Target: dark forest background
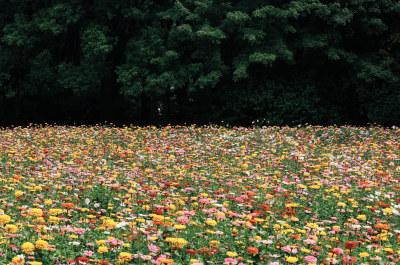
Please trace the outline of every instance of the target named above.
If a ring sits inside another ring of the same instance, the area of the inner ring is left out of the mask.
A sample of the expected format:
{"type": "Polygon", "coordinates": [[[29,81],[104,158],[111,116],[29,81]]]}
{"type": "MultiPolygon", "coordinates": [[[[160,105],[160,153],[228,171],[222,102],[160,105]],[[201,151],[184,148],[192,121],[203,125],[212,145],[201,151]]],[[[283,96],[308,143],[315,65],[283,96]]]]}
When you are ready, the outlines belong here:
{"type": "Polygon", "coordinates": [[[254,121],[262,125],[305,124],[350,124],[363,125],[374,122],[387,126],[400,125],[400,2],[396,0],[185,0],[178,1],[158,0],[49,0],[0,0],[0,125],[36,123],[91,124],[107,121],[119,124],[199,124],[224,122],[234,125],[249,125],[254,121]]]}

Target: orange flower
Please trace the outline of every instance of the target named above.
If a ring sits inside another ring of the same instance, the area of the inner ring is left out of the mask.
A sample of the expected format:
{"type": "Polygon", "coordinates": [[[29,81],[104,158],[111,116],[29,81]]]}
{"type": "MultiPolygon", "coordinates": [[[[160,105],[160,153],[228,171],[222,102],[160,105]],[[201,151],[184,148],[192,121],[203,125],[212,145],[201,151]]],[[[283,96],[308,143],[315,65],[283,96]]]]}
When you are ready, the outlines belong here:
{"type": "Polygon", "coordinates": [[[352,257],[350,256],[348,257],[342,257],[343,264],[352,264],[356,262],[357,262],[357,258],[356,257],[352,257]]]}
{"type": "Polygon", "coordinates": [[[375,227],[377,229],[391,230],[390,226],[386,224],[376,224],[375,227]]]}
{"type": "Polygon", "coordinates": [[[258,248],[256,247],[249,247],[248,246],[247,251],[251,254],[257,255],[259,252],[258,248]]]}
{"type": "Polygon", "coordinates": [[[63,203],[62,206],[63,207],[67,209],[71,209],[72,208],[75,206],[74,203],[63,203]]]}
{"type": "Polygon", "coordinates": [[[163,264],[168,264],[169,265],[174,263],[172,259],[160,259],[159,261],[163,264]]]}

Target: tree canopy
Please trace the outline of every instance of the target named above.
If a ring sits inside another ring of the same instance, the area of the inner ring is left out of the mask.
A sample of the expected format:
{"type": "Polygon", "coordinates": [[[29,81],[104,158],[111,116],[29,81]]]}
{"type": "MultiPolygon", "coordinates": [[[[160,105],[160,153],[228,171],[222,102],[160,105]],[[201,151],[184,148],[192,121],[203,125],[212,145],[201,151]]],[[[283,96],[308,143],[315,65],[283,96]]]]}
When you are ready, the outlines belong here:
{"type": "Polygon", "coordinates": [[[58,1],[0,0],[0,109],[0,123],[5,124],[23,124],[28,122],[87,123],[103,122],[150,124],[216,123],[223,121],[233,124],[248,125],[257,120],[265,124],[364,124],[374,122],[384,125],[400,124],[400,2],[396,0],[217,0],[122,0],[58,1]]]}

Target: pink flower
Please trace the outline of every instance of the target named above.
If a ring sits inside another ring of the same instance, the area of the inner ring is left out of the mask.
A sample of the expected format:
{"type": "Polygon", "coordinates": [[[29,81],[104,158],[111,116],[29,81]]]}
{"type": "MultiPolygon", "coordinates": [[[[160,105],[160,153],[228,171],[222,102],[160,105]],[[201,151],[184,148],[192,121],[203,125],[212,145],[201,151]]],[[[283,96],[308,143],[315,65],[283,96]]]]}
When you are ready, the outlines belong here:
{"type": "Polygon", "coordinates": [[[188,217],[184,216],[181,216],[177,218],[177,221],[181,224],[185,224],[189,223],[189,221],[188,217]]]}
{"type": "Polygon", "coordinates": [[[158,252],[160,248],[157,246],[153,244],[148,244],[148,249],[152,252],[157,253],[158,252]]]}
{"type": "Polygon", "coordinates": [[[95,253],[92,251],[84,251],[84,255],[90,257],[95,253]]]}
{"type": "Polygon", "coordinates": [[[286,246],[282,248],[282,250],[288,253],[296,253],[299,251],[295,248],[291,249],[293,248],[290,248],[292,247],[286,246]]]}
{"type": "Polygon", "coordinates": [[[305,262],[308,263],[316,264],[317,262],[317,258],[313,256],[306,256],[304,259],[305,262]]]}
{"type": "Polygon", "coordinates": [[[225,258],[224,260],[224,264],[236,264],[239,262],[235,259],[229,258],[225,258]]]}

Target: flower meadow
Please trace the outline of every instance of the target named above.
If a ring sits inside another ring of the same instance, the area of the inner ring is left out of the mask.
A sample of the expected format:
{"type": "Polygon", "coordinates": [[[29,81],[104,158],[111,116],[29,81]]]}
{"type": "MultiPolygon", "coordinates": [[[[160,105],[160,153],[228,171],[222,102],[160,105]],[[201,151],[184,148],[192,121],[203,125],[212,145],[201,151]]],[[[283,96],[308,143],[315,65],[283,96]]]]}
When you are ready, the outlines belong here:
{"type": "Polygon", "coordinates": [[[204,264],[271,264],[400,264],[400,129],[378,127],[321,127],[317,126],[233,128],[216,126],[148,127],[78,126],[80,127],[34,125],[29,127],[3,128],[0,132],[0,264],[102,264],[204,264]]]}

